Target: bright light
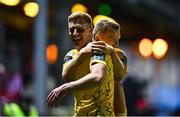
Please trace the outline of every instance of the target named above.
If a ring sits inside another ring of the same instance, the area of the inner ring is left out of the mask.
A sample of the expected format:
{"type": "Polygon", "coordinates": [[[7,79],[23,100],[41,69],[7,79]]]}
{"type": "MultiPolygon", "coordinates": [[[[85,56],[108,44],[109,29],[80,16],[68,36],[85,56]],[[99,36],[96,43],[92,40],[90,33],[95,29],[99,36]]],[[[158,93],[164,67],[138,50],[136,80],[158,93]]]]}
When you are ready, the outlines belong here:
{"type": "Polygon", "coordinates": [[[111,8],[109,4],[101,4],[99,8],[98,9],[99,13],[102,15],[110,15],[111,13],[111,8]]]}
{"type": "Polygon", "coordinates": [[[0,0],[0,3],[2,3],[8,6],[15,6],[19,4],[20,2],[20,0],[0,0]]]}
{"type": "Polygon", "coordinates": [[[24,7],[24,11],[25,15],[29,16],[30,17],[34,17],[38,14],[39,10],[39,5],[35,2],[30,2],[26,3],[24,7]]]}
{"type": "Polygon", "coordinates": [[[58,55],[58,48],[55,44],[52,44],[48,45],[48,46],[46,50],[46,58],[48,63],[50,64],[54,64],[56,62],[58,55]]]}
{"type": "Polygon", "coordinates": [[[139,46],[139,51],[142,56],[146,58],[150,56],[151,56],[152,52],[152,41],[150,39],[144,38],[140,41],[139,46]]]}
{"type": "Polygon", "coordinates": [[[153,54],[155,58],[160,59],[163,57],[164,57],[164,56],[166,53],[168,49],[168,45],[166,41],[162,39],[158,39],[160,38],[156,39],[153,43],[153,54]]]}
{"type": "Polygon", "coordinates": [[[86,6],[82,5],[84,4],[77,3],[73,5],[71,11],[72,13],[77,12],[82,12],[87,13],[88,10],[87,10],[86,6]]]}
{"type": "Polygon", "coordinates": [[[95,16],[93,20],[93,24],[96,25],[96,23],[102,19],[106,19],[111,21],[116,22],[115,20],[109,17],[102,15],[98,15],[96,16],[95,16]]]}

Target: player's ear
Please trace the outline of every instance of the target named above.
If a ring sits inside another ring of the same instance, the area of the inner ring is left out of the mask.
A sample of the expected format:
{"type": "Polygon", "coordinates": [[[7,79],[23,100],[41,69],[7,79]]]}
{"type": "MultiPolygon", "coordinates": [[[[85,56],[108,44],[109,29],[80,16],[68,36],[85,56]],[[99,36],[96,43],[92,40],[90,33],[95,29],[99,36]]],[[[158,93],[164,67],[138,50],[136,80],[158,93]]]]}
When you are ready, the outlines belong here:
{"type": "Polygon", "coordinates": [[[100,35],[96,34],[95,33],[93,41],[99,41],[99,36],[100,35]]]}

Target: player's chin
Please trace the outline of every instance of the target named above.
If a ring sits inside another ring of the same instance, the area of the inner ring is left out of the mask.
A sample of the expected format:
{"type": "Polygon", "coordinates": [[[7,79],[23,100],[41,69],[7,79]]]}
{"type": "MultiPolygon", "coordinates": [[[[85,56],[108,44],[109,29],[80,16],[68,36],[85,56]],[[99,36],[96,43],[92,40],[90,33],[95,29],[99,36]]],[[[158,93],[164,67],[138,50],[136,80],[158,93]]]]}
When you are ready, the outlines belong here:
{"type": "Polygon", "coordinates": [[[81,39],[77,39],[79,40],[74,40],[75,45],[79,45],[80,46],[83,42],[83,40],[81,39]]]}

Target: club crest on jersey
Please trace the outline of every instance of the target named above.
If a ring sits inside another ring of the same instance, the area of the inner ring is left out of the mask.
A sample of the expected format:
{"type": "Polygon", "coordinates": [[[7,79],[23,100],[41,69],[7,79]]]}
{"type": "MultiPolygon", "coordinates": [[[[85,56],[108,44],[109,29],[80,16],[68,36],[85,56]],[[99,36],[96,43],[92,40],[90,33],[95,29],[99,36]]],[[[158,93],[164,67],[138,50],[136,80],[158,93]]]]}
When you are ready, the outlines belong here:
{"type": "Polygon", "coordinates": [[[71,60],[72,60],[72,56],[66,56],[64,59],[64,61],[65,63],[71,60]]]}
{"type": "Polygon", "coordinates": [[[73,59],[73,57],[74,53],[72,52],[68,52],[64,59],[64,61],[65,63],[73,59]]]}

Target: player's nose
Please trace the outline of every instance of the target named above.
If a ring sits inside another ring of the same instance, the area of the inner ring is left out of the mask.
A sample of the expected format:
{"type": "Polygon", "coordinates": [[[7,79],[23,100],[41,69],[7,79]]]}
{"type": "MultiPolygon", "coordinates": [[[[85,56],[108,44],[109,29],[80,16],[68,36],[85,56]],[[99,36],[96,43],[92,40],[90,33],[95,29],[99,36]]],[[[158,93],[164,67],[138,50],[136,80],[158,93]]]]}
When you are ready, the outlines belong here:
{"type": "Polygon", "coordinates": [[[80,34],[77,29],[74,29],[73,34],[72,32],[72,36],[78,36],[80,34]]]}

